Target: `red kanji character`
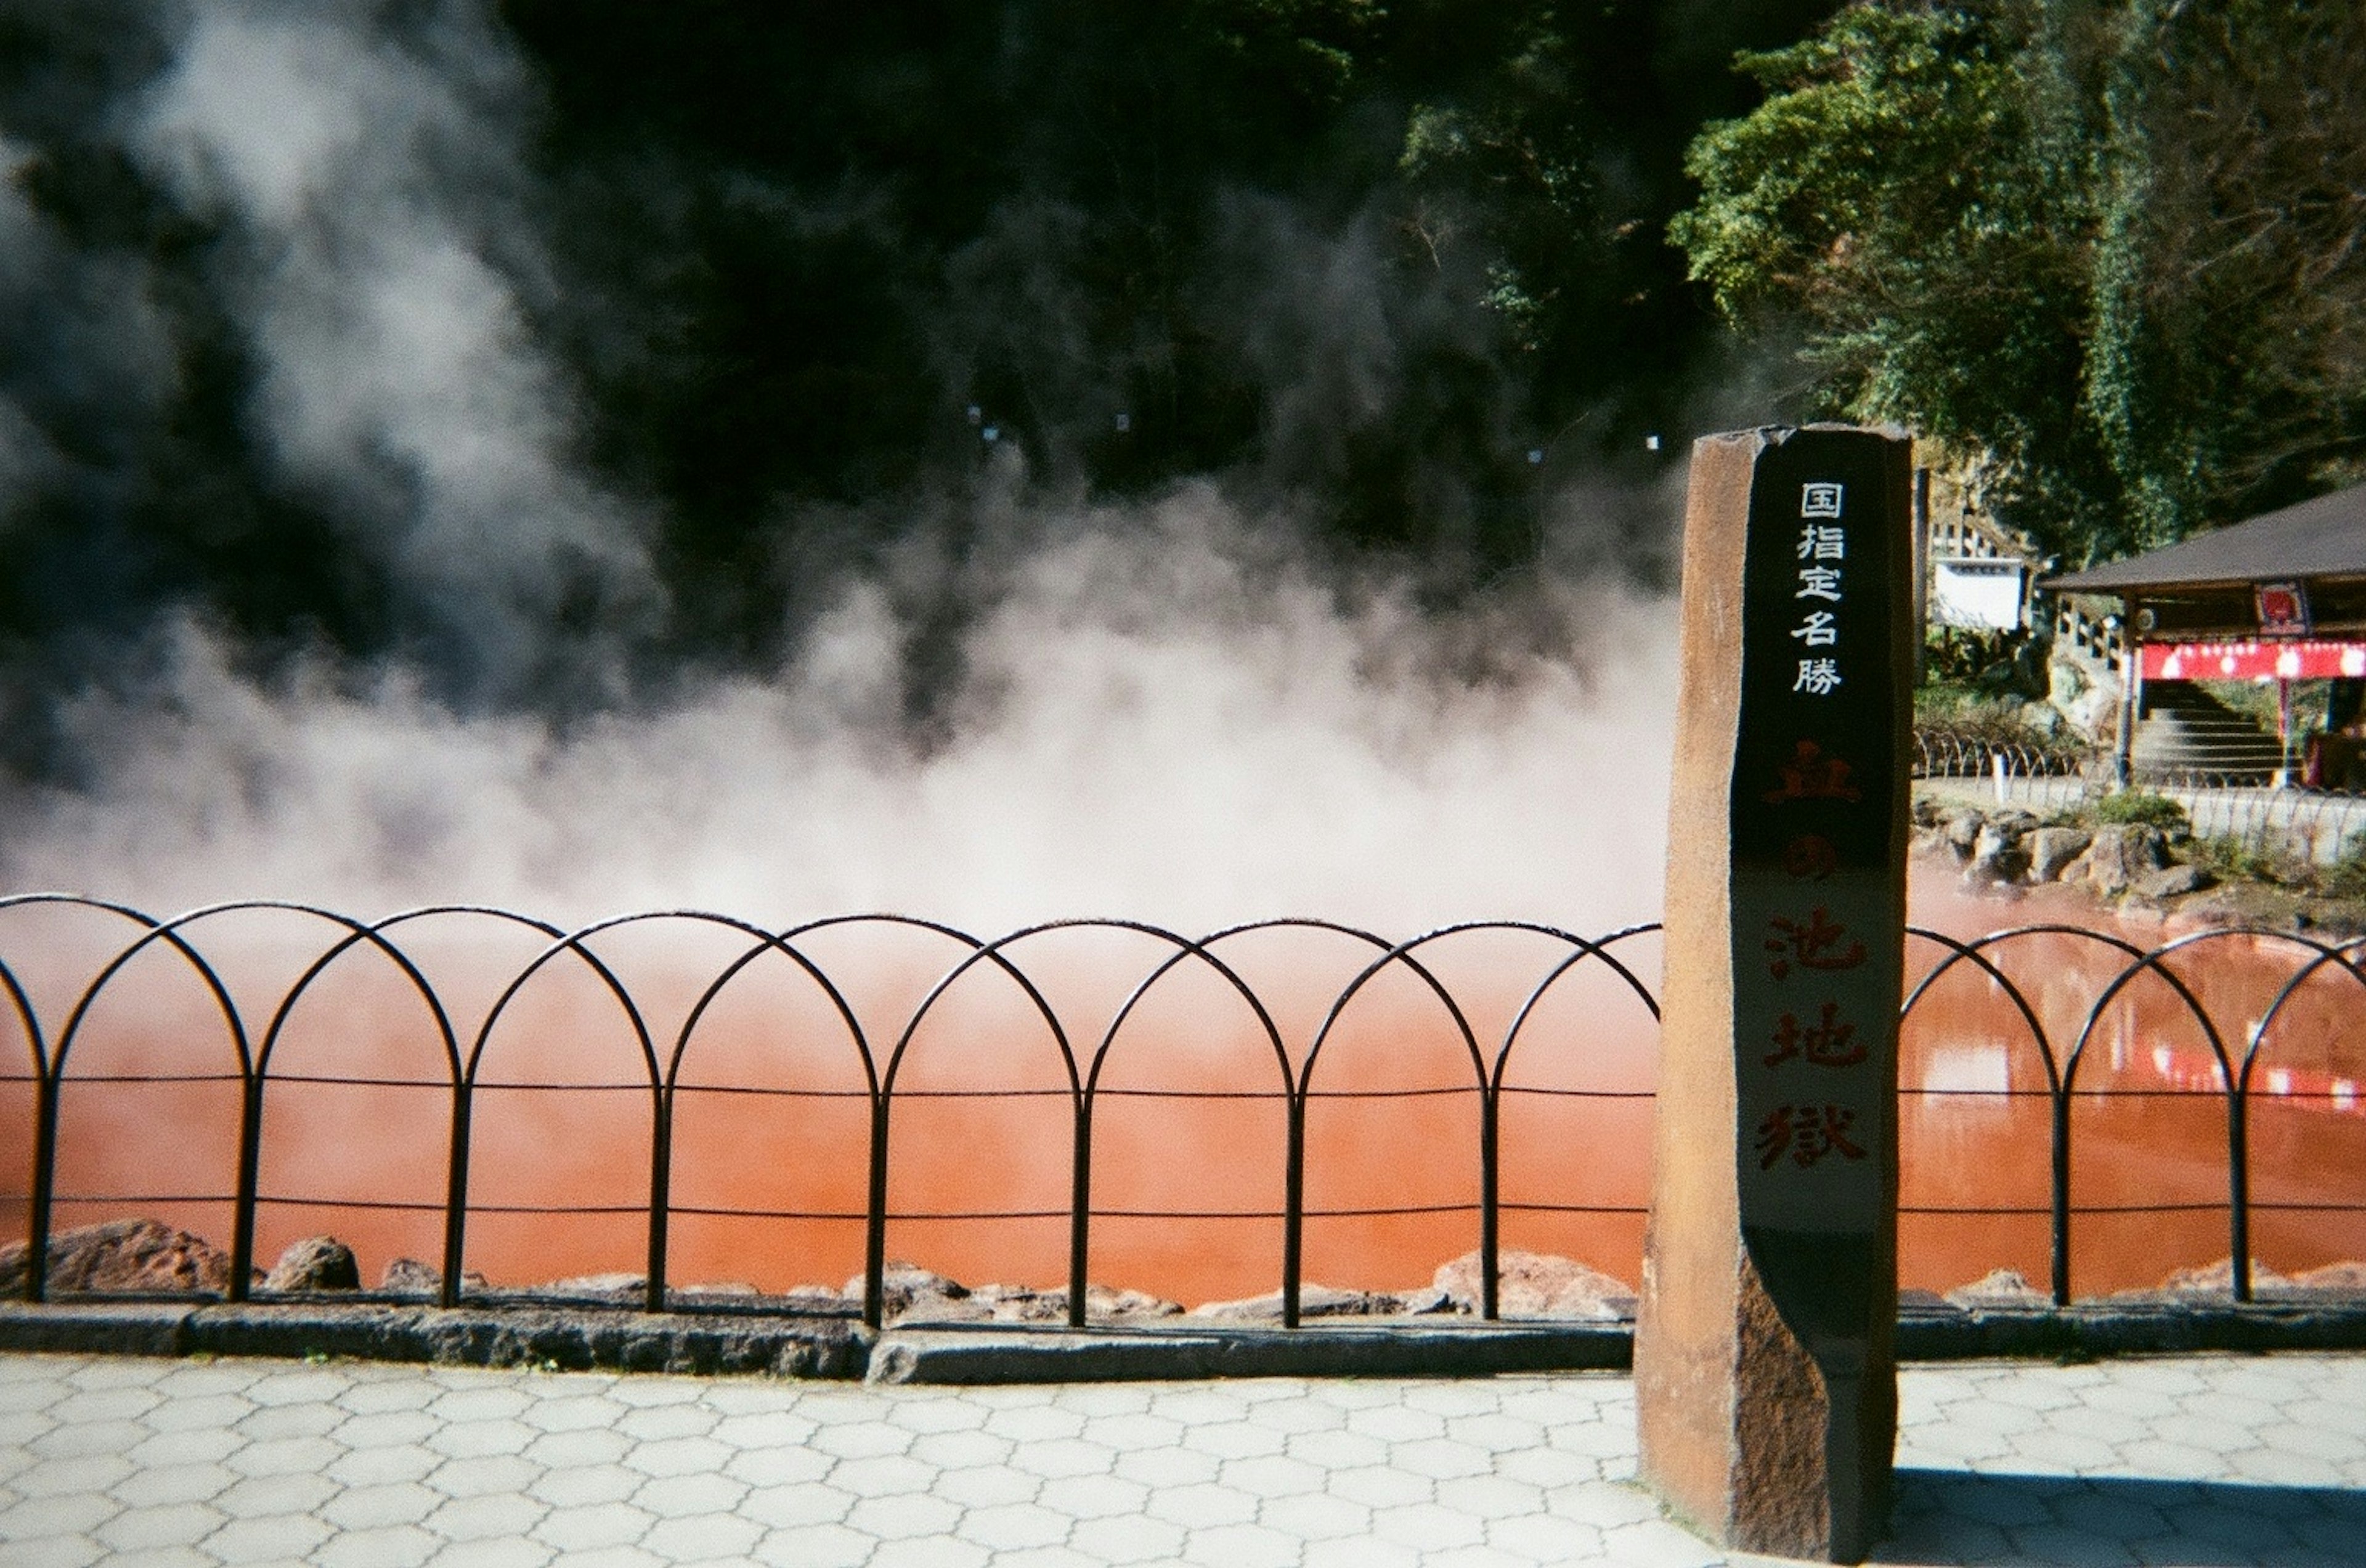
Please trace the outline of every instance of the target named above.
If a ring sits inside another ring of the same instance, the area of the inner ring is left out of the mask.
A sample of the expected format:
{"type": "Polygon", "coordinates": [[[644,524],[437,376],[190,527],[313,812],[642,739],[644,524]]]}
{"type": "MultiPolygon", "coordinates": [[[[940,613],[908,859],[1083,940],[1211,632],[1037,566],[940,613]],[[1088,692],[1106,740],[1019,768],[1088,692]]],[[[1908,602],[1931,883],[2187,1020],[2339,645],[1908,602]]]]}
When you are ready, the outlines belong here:
{"type": "Polygon", "coordinates": [[[1829,1153],[1852,1160],[1866,1158],[1866,1151],[1845,1136],[1856,1117],[1853,1109],[1827,1103],[1818,1111],[1801,1107],[1795,1119],[1792,1157],[1801,1167],[1810,1167],[1829,1153]]]}
{"type": "Polygon", "coordinates": [[[1768,804],[1808,799],[1835,799],[1852,802],[1861,800],[1861,791],[1848,783],[1852,765],[1836,757],[1826,757],[1818,742],[1807,739],[1797,740],[1792,759],[1776,766],[1782,785],[1763,796],[1768,804]]]}
{"type": "Polygon", "coordinates": [[[1864,963],[1867,953],[1862,942],[1851,940],[1845,948],[1840,946],[1847,930],[1831,919],[1825,907],[1817,906],[1804,923],[1778,917],[1769,923],[1774,932],[1763,944],[1766,951],[1775,956],[1769,967],[1773,978],[1784,978],[1795,962],[1802,968],[1829,971],[1848,970],[1864,963]]]}
{"type": "Polygon", "coordinates": [[[1847,1159],[1864,1159],[1867,1152],[1846,1136],[1856,1116],[1853,1109],[1831,1104],[1796,1107],[1786,1104],[1770,1112],[1757,1127],[1757,1150],[1762,1169],[1771,1169],[1787,1152],[1796,1165],[1810,1168],[1830,1153],[1847,1159]]]}
{"type": "Polygon", "coordinates": [[[1793,1012],[1783,1014],[1773,1039],[1776,1049],[1762,1058],[1769,1068],[1796,1058],[1802,1058],[1810,1065],[1839,1067],[1855,1065],[1866,1059],[1866,1046],[1853,1041],[1853,1024],[1840,1022],[1836,1002],[1824,1001],[1818,1023],[1803,1026],[1793,1012]]]}
{"type": "Polygon", "coordinates": [[[1786,845],[1783,857],[1784,868],[1793,877],[1820,881],[1838,867],[1838,858],[1836,847],[1826,838],[1813,833],[1795,837],[1786,845]]]}

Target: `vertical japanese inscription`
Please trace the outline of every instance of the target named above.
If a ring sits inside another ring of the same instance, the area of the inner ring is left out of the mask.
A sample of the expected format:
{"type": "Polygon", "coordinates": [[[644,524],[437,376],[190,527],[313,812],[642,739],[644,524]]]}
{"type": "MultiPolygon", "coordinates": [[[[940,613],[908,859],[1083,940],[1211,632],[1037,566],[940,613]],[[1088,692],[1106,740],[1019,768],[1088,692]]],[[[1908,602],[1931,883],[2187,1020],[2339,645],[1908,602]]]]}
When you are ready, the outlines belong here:
{"type": "Polygon", "coordinates": [[[1887,1228],[1891,1206],[1895,1031],[1902,925],[1893,782],[1899,770],[1895,588],[1902,537],[1892,525],[1888,444],[1870,434],[1808,432],[1763,452],[1752,491],[1743,588],[1741,703],[1731,810],[1739,1153],[1745,1230],[1777,1274],[1804,1248],[1843,1273],[1855,1273],[1853,1238],[1887,1228]]]}

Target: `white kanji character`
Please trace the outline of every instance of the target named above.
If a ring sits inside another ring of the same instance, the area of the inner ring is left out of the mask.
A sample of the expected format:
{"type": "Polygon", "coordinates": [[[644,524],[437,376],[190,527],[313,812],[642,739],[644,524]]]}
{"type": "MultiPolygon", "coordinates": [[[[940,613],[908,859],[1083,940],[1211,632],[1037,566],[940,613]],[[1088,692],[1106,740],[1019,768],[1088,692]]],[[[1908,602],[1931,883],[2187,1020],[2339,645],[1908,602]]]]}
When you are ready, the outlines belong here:
{"type": "Polygon", "coordinates": [[[1812,565],[1799,569],[1797,577],[1802,585],[1795,594],[1795,598],[1812,598],[1836,603],[1842,600],[1841,585],[1842,570],[1837,568],[1812,565]]]}
{"type": "Polygon", "coordinates": [[[1837,519],[1842,516],[1843,485],[1834,482],[1810,482],[1803,485],[1801,516],[1805,518],[1825,517],[1837,519]]]}
{"type": "Polygon", "coordinates": [[[1842,527],[1809,525],[1802,528],[1797,548],[1797,555],[1798,559],[1844,559],[1844,531],[1842,527]]]}
{"type": "Polygon", "coordinates": [[[1820,696],[1828,694],[1842,682],[1834,659],[1810,659],[1799,660],[1793,692],[1820,696]]]}
{"type": "Polygon", "coordinates": [[[1805,645],[1810,647],[1833,645],[1838,641],[1834,616],[1831,612],[1816,611],[1809,614],[1803,624],[1791,631],[1790,636],[1803,640],[1805,645]]]}

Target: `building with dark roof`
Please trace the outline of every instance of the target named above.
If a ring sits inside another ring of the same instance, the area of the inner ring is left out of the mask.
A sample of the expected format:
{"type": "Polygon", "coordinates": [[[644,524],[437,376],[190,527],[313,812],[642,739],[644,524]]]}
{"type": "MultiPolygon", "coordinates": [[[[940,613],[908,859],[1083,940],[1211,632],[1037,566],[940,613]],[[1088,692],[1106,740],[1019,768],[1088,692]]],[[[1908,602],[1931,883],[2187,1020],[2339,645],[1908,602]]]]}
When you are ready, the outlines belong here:
{"type": "Polygon", "coordinates": [[[2117,619],[2135,675],[2135,701],[2124,704],[2119,738],[2120,772],[2126,776],[2146,683],[2214,680],[2277,682],[2288,698],[2292,681],[2323,679],[2338,682],[2327,712],[2332,739],[2311,748],[2312,782],[2339,782],[2356,764],[2339,732],[2357,726],[2366,688],[2366,485],[2295,504],[2134,558],[2046,579],[2038,586],[2053,593],[2109,596],[2122,602],[2117,619]]]}

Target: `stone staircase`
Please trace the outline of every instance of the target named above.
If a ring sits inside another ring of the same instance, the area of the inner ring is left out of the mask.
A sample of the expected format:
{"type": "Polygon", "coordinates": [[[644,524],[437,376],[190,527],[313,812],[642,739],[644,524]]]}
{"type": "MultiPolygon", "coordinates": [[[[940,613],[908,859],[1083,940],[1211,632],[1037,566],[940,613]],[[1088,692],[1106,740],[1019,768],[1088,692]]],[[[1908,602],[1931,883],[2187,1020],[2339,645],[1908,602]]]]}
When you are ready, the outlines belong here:
{"type": "Polygon", "coordinates": [[[2132,768],[2139,781],[2157,783],[2193,774],[2209,775],[2212,783],[2264,784],[2285,763],[2279,740],[2247,716],[2228,707],[2196,682],[2158,681],[2143,687],[2141,715],[2133,738],[2132,768]]]}

